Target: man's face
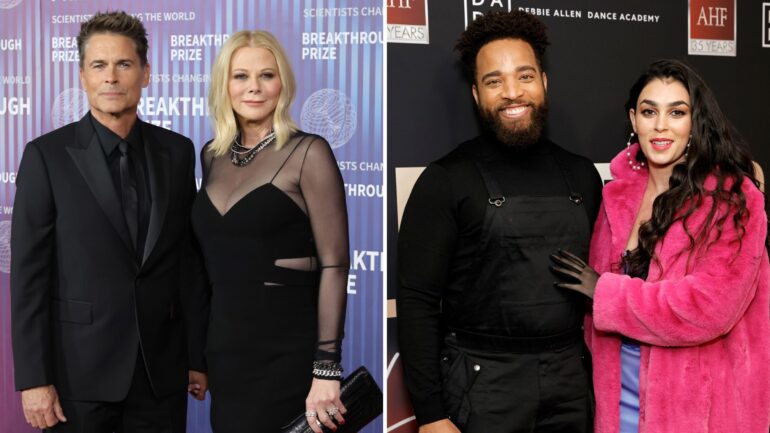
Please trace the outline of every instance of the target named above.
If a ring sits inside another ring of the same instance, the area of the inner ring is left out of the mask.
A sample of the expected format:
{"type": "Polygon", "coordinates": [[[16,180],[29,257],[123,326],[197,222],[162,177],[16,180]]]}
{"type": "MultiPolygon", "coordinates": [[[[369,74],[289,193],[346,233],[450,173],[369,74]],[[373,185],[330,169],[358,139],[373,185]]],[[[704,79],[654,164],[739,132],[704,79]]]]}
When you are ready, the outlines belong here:
{"type": "Polygon", "coordinates": [[[509,147],[519,149],[528,147],[539,140],[547,112],[546,94],[547,78],[538,65],[534,50],[527,42],[517,39],[500,39],[488,43],[481,48],[477,54],[475,83],[472,89],[484,126],[495,134],[498,139],[509,147]]]}
{"type": "Polygon", "coordinates": [[[120,35],[108,33],[91,35],[84,48],[85,52],[83,65],[80,70],[80,81],[88,96],[89,105],[92,113],[96,118],[104,123],[108,117],[119,118],[127,113],[130,117],[135,115],[142,89],[148,85],[150,70],[149,65],[142,65],[134,44],[130,38],[120,35]]]}

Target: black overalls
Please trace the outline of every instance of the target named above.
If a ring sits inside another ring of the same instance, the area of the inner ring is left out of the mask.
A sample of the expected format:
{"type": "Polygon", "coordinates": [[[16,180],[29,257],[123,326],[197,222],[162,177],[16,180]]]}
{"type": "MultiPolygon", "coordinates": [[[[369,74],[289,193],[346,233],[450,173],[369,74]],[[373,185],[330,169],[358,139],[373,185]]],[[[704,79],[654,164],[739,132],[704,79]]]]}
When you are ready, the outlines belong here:
{"type": "Polygon", "coordinates": [[[453,422],[465,433],[562,432],[585,432],[590,429],[589,398],[590,379],[583,361],[582,324],[586,302],[582,295],[554,287],[555,276],[549,271],[549,256],[561,248],[587,259],[590,236],[590,225],[580,191],[575,191],[567,165],[553,153],[565,182],[565,194],[558,196],[506,196],[482,159],[475,160],[489,194],[480,241],[468,286],[464,288],[456,311],[443,311],[448,328],[441,360],[445,406],[453,422]]]}

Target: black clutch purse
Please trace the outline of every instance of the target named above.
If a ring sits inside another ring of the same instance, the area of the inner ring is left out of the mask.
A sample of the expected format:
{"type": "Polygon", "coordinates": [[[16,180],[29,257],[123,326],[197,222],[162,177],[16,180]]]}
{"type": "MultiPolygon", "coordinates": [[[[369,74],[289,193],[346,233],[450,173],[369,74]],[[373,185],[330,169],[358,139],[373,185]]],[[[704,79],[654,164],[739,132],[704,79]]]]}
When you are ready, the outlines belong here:
{"type": "MultiPolygon", "coordinates": [[[[352,433],[357,432],[382,413],[383,397],[382,393],[372,376],[365,367],[361,366],[342,381],[341,386],[341,400],[348,412],[344,414],[345,424],[339,424],[336,433],[352,433]]],[[[313,433],[303,412],[282,429],[280,433],[313,433]]],[[[332,431],[323,424],[321,428],[324,433],[332,431]]]]}

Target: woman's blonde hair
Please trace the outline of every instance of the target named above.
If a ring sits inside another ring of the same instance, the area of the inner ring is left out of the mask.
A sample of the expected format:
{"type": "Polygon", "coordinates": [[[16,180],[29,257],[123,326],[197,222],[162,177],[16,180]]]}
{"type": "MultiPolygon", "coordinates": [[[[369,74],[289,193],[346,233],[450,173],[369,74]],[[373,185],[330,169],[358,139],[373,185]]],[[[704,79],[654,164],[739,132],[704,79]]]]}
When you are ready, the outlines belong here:
{"type": "Polygon", "coordinates": [[[271,33],[264,31],[248,31],[244,30],[235,33],[224,43],[215,60],[212,70],[208,99],[209,111],[214,131],[214,138],[208,148],[218,156],[226,154],[230,149],[231,144],[239,133],[237,121],[232,107],[228,88],[230,71],[230,62],[235,51],[243,47],[263,48],[271,52],[275,58],[278,68],[278,73],[282,85],[276,108],[273,114],[273,129],[276,134],[276,148],[279,148],[287,142],[292,133],[298,130],[290,115],[290,109],[296,90],[295,78],[287,57],[281,45],[271,33]]]}

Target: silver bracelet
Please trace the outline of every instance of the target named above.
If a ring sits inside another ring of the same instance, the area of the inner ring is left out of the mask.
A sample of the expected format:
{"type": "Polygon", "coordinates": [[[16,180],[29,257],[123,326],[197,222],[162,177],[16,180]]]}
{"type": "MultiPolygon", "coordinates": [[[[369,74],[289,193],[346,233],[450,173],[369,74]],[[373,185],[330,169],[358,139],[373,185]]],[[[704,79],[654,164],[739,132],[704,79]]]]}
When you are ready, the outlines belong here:
{"type": "Polygon", "coordinates": [[[341,380],[343,370],[340,363],[332,361],[314,361],[313,364],[312,376],[317,379],[332,380],[341,380]]]}

